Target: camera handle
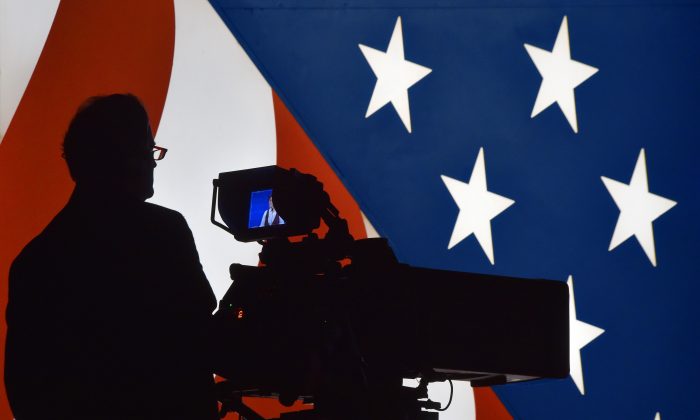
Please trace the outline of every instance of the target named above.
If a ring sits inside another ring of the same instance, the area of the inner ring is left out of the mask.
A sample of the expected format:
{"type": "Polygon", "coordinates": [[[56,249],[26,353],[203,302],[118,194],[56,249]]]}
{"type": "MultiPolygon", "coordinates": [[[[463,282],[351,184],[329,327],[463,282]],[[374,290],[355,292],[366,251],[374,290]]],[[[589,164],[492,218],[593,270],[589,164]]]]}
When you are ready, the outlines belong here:
{"type": "Polygon", "coordinates": [[[235,236],[234,231],[224,224],[216,220],[216,207],[218,195],[218,191],[220,184],[220,179],[213,179],[213,183],[212,202],[211,208],[210,221],[216,226],[222,229],[235,236]]]}

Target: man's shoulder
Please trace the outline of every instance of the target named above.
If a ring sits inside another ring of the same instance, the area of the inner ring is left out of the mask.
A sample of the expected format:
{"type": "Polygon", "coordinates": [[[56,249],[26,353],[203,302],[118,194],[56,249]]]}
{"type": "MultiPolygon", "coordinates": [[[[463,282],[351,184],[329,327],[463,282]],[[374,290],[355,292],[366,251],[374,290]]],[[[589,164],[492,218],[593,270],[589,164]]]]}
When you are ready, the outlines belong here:
{"type": "Polygon", "coordinates": [[[13,277],[19,273],[28,273],[47,268],[47,265],[53,265],[51,260],[56,257],[54,249],[62,249],[59,243],[57,248],[52,231],[56,229],[53,221],[47,226],[40,233],[28,242],[14,259],[10,268],[10,277],[13,277]]]}
{"type": "Polygon", "coordinates": [[[33,265],[28,263],[44,252],[46,248],[45,243],[46,242],[42,234],[39,234],[23,247],[19,254],[14,259],[11,266],[11,272],[17,271],[33,265]]]}
{"type": "Polygon", "coordinates": [[[144,224],[149,227],[143,231],[148,231],[154,234],[157,232],[159,237],[163,235],[170,237],[174,240],[179,241],[192,236],[191,230],[186,220],[182,214],[175,210],[156,204],[145,202],[139,207],[140,216],[136,216],[141,220],[139,224],[144,224]]]}
{"type": "Polygon", "coordinates": [[[64,216],[65,210],[62,210],[43,228],[41,232],[29,241],[20,252],[15,259],[15,265],[19,265],[26,260],[32,260],[37,256],[41,257],[49,253],[57,236],[60,236],[65,230],[65,218],[64,216]]]}
{"type": "Polygon", "coordinates": [[[162,221],[163,223],[186,224],[185,218],[178,211],[153,203],[145,202],[139,207],[145,218],[162,221]]]}
{"type": "Polygon", "coordinates": [[[143,211],[154,215],[178,218],[183,216],[177,211],[154,203],[148,202],[143,202],[141,208],[143,211]]]}

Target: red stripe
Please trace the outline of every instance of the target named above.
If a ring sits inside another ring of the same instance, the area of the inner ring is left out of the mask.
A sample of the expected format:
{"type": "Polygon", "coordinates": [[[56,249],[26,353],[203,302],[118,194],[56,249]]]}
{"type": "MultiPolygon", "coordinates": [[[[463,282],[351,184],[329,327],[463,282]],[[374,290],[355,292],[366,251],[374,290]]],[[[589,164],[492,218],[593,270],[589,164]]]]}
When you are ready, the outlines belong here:
{"type": "MultiPolygon", "coordinates": [[[[91,2],[79,0],[63,0],[58,8],[52,27],[37,65],[0,148],[0,293],[0,306],[4,311],[7,301],[7,276],[11,262],[25,244],[40,232],[65,203],[73,187],[61,155],[61,142],[69,121],[80,104],[90,96],[118,92],[132,92],[141,98],[149,111],[152,127],[157,128],[163,109],[171,72],[174,43],[174,8],[171,0],[122,0],[91,2]]],[[[3,384],[1,384],[0,419],[12,419],[3,384]]],[[[6,326],[4,322],[0,324],[0,339],[4,345],[6,326]]],[[[0,361],[4,366],[4,351],[1,351],[0,361]]]]}

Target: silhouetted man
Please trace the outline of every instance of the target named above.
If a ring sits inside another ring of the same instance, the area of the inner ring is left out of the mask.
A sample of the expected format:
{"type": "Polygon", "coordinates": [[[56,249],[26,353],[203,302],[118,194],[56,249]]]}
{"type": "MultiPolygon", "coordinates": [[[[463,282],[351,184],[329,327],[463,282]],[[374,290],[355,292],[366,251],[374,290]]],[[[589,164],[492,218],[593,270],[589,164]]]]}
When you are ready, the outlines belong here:
{"type": "Polygon", "coordinates": [[[134,418],[217,419],[212,376],[208,354],[209,320],[215,305],[215,298],[200,265],[192,234],[180,213],[143,201],[153,195],[153,171],[165,150],[155,146],[146,112],[137,98],[129,94],[91,98],[81,107],[71,123],[64,139],[64,156],[76,187],[68,203],[42,232],[24,248],[11,267],[7,313],[8,333],[6,346],[5,379],[11,407],[17,419],[129,419],[134,418]]]}

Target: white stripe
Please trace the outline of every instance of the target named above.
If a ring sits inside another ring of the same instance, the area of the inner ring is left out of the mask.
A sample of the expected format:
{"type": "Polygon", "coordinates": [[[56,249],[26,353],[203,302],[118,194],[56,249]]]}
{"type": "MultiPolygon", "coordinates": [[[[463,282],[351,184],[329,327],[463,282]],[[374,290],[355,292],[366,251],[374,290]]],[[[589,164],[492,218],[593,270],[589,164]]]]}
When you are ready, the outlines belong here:
{"type": "Polygon", "coordinates": [[[228,274],[228,266],[234,262],[257,265],[260,246],[256,243],[243,244],[235,241],[234,237],[211,224],[209,220],[213,179],[221,172],[275,164],[276,160],[276,142],[274,114],[271,89],[209,3],[204,0],[175,0],[176,27],[174,60],[170,85],[155,143],[169,149],[166,158],[158,164],[155,174],[155,195],[151,201],[179,211],[185,216],[194,235],[204,270],[219,300],[231,284],[228,274]]]}
{"type": "Polygon", "coordinates": [[[4,136],[33,72],[40,55],[53,22],[60,0],[0,0],[0,143],[4,136]]]}
{"type": "Polygon", "coordinates": [[[374,227],[364,213],[361,213],[361,215],[365,229],[367,238],[377,238],[381,236],[374,227]]]}

